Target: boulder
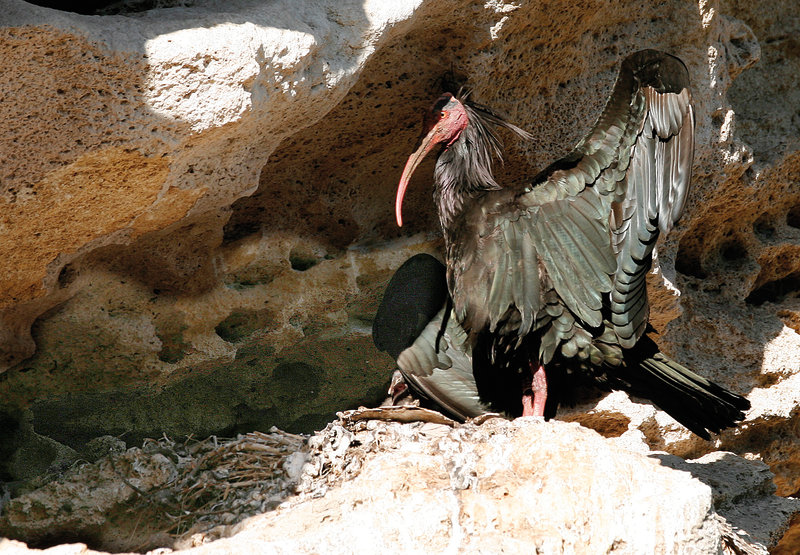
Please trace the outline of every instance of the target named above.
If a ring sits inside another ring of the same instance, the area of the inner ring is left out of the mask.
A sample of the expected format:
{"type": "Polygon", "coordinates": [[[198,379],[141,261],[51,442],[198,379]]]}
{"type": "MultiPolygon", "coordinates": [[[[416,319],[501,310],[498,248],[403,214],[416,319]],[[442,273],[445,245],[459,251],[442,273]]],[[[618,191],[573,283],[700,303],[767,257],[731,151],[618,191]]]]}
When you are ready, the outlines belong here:
{"type": "MultiPolygon", "coordinates": [[[[428,422],[401,423],[342,417],[302,443],[289,433],[249,434],[227,443],[184,446],[162,441],[77,468],[63,480],[12,500],[0,521],[0,533],[29,536],[39,543],[71,532],[97,549],[120,551],[175,548],[179,553],[352,553],[378,549],[394,553],[447,553],[451,552],[556,553],[722,553],[763,553],[779,539],[792,514],[800,509],[798,501],[776,497],[767,465],[718,451],[692,462],[664,453],[636,452],[575,423],[523,418],[511,422],[493,417],[480,424],[450,425],[428,422]]],[[[25,553],[24,545],[0,542],[0,546],[25,553]]],[[[83,554],[85,546],[59,546],[83,554]]]]}

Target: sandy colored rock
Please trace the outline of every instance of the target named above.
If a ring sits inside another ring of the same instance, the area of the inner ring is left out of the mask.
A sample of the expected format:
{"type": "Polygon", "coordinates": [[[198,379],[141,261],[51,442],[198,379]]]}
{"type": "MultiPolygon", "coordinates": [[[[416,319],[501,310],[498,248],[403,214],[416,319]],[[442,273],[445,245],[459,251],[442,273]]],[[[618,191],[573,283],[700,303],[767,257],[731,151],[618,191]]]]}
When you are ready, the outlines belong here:
{"type": "Polygon", "coordinates": [[[300,451],[281,450],[277,447],[298,446],[300,438],[278,432],[242,436],[232,441],[178,444],[165,440],[76,469],[58,485],[50,485],[13,501],[0,527],[8,533],[39,525],[36,535],[64,529],[70,518],[81,520],[71,527],[106,549],[129,551],[136,544],[118,517],[126,505],[135,507],[144,550],[160,545],[189,553],[265,552],[270,553],[351,553],[378,548],[397,553],[496,552],[529,553],[532,548],[548,553],[651,553],[720,553],[724,546],[736,545],[744,553],[762,553],[779,538],[798,502],[775,497],[767,466],[718,452],[691,462],[666,454],[636,453],[575,424],[521,418],[512,423],[495,417],[478,426],[370,421],[345,419],[310,437],[300,451]],[[158,527],[175,528],[174,506],[183,506],[198,524],[183,532],[174,546],[158,527]],[[159,461],[173,460],[169,482],[142,480],[150,467],[159,461]],[[89,475],[101,476],[103,487],[83,495],[89,475]],[[33,504],[38,508],[37,520],[27,517],[33,504]],[[133,482],[141,499],[132,499],[133,482]],[[61,508],[73,504],[70,514],[61,508]]]}
{"type": "MultiPolygon", "coordinates": [[[[0,255],[7,263],[0,278],[0,289],[6,292],[0,309],[19,303],[23,303],[42,295],[48,267],[61,254],[70,255],[97,240],[121,231],[134,222],[138,233],[154,230],[155,226],[148,226],[142,218],[144,210],[155,202],[167,172],[169,161],[165,159],[145,159],[138,153],[117,148],[87,154],[70,164],[51,173],[41,182],[33,186],[28,201],[5,202],[0,211],[3,215],[0,224],[4,238],[0,255]],[[93,211],[85,210],[90,205],[93,211]]],[[[176,219],[185,215],[190,206],[186,206],[176,219]]]]}
{"type": "Polygon", "coordinates": [[[83,544],[65,544],[43,550],[29,549],[24,543],[12,540],[4,539],[0,539],[0,552],[9,555],[28,555],[34,553],[45,553],[49,555],[100,555],[101,552],[89,549],[83,544]]]}
{"type": "MultiPolygon", "coordinates": [[[[578,551],[603,552],[615,549],[631,553],[695,549],[699,552],[715,552],[720,541],[711,512],[710,489],[684,476],[666,471],[653,460],[611,447],[598,436],[573,424],[539,422],[523,419],[510,423],[495,418],[479,427],[465,427],[427,441],[423,432],[419,441],[396,447],[403,454],[381,453],[365,460],[358,476],[322,497],[292,508],[291,514],[281,511],[240,524],[235,541],[254,546],[257,537],[284,537],[270,545],[280,552],[312,552],[318,549],[330,552],[360,551],[371,546],[395,552],[442,552],[455,549],[470,552],[528,552],[533,548],[555,553],[578,551]],[[319,522],[312,535],[303,534],[304,522],[319,522]]],[[[191,551],[212,553],[234,541],[226,539],[191,551]]]]}
{"type": "Polygon", "coordinates": [[[584,134],[602,107],[623,56],[642,47],[668,50],[687,62],[698,116],[694,187],[683,220],[659,248],[660,275],[649,276],[658,344],[677,360],[752,400],[746,424],[704,443],[650,405],[622,394],[590,395],[561,417],[584,423],[633,451],[661,450],[693,460],[721,449],[769,464],[780,496],[799,491],[797,442],[800,305],[800,153],[798,21],[794,2],[668,2],[577,4],[429,1],[341,3],[330,0],[213,3],[111,16],[84,16],[6,0],[0,38],[0,254],[7,263],[0,270],[0,455],[0,473],[15,478],[6,462],[37,447],[23,429],[80,452],[93,437],[124,434],[133,441],[168,430],[172,434],[238,432],[279,423],[296,431],[323,427],[335,411],[381,399],[393,364],[370,345],[369,327],[382,290],[393,270],[412,254],[440,249],[427,167],[420,168],[406,198],[406,227],[397,230],[391,214],[397,178],[419,132],[420,114],[444,88],[469,87],[473,98],[494,107],[533,133],[537,141],[524,145],[511,142],[501,179],[525,178],[563,154],[584,134]]]}

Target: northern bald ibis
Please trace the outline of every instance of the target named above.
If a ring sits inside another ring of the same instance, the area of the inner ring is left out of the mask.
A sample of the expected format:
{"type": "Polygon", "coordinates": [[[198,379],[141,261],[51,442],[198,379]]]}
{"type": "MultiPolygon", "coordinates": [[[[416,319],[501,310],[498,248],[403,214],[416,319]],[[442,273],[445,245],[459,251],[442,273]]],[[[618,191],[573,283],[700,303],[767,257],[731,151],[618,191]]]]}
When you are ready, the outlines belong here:
{"type": "Polygon", "coordinates": [[[462,419],[486,410],[551,418],[572,386],[583,379],[649,399],[703,439],[743,419],[750,402],[696,374],[661,353],[649,334],[646,280],[659,234],[668,232],[682,215],[690,185],[694,146],[694,113],[687,69],[680,59],[660,51],[642,50],[625,58],[609,101],[594,126],[569,154],[523,182],[497,183],[491,166],[503,153],[497,131],[504,128],[529,141],[529,135],[488,108],[448,93],[441,96],[425,116],[421,142],[405,165],[396,196],[396,222],[402,226],[401,204],[411,175],[428,152],[438,151],[434,174],[434,196],[444,237],[448,303],[424,312],[425,323],[392,348],[407,382],[462,419]]]}

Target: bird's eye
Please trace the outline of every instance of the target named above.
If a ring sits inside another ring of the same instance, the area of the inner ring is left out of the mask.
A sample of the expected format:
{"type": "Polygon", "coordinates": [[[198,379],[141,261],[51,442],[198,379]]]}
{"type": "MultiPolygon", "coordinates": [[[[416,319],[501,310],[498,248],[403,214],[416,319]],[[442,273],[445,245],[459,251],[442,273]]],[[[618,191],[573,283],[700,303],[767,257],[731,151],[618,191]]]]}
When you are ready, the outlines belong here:
{"type": "Polygon", "coordinates": [[[444,118],[447,117],[447,111],[441,111],[440,114],[440,118],[444,118]]]}

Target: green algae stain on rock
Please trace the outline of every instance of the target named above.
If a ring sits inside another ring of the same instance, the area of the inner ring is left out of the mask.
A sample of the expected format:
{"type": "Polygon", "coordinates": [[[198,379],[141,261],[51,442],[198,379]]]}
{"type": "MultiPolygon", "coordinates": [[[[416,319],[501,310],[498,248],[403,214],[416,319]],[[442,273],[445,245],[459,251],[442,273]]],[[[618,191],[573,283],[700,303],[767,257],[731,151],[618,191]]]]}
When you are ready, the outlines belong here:
{"type": "Polygon", "coordinates": [[[75,393],[36,402],[31,408],[34,430],[78,450],[95,437],[105,435],[121,437],[130,445],[137,445],[146,437],[160,437],[163,433],[172,437],[226,435],[256,430],[267,431],[272,425],[294,433],[312,432],[335,418],[335,412],[363,405],[377,405],[384,397],[393,361],[375,349],[369,336],[347,335],[343,332],[329,332],[312,336],[278,352],[263,336],[243,340],[234,361],[221,360],[183,371],[177,380],[163,387],[142,387],[126,391],[75,393]]]}

